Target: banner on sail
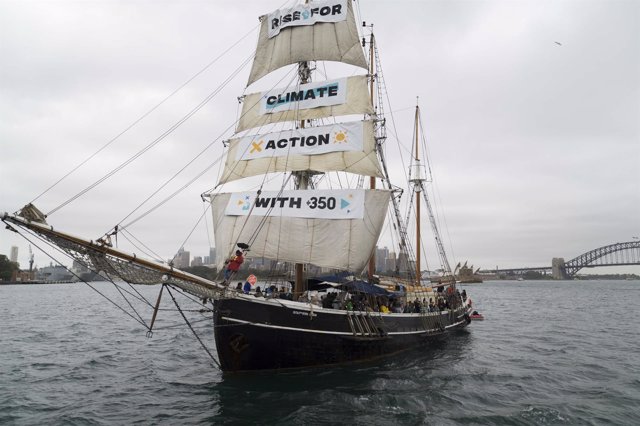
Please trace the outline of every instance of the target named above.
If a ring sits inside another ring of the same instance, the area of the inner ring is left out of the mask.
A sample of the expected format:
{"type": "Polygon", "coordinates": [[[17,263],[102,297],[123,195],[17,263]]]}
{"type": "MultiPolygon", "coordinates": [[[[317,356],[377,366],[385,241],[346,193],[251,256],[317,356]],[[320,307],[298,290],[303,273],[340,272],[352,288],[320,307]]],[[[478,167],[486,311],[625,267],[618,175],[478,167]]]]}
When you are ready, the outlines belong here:
{"type": "Polygon", "coordinates": [[[296,140],[298,133],[282,132],[272,139],[267,135],[233,139],[229,141],[227,156],[222,174],[219,180],[220,184],[243,178],[269,173],[299,171],[314,171],[318,172],[341,171],[367,176],[383,177],[382,169],[377,158],[373,124],[371,120],[358,122],[346,122],[347,128],[340,124],[309,129],[310,135],[305,137],[304,147],[299,146],[303,136],[296,140]],[[316,137],[324,143],[320,145],[313,140],[309,141],[314,131],[325,132],[323,137],[316,137]],[[356,150],[338,151],[346,148],[347,144],[356,150]],[[330,140],[328,145],[324,144],[328,132],[330,140]],[[262,158],[251,158],[255,154],[261,154],[262,158]],[[295,144],[295,148],[288,146],[295,144]]]}
{"type": "Polygon", "coordinates": [[[244,130],[282,121],[307,120],[333,116],[357,114],[372,114],[373,110],[369,95],[366,76],[353,76],[348,78],[307,84],[272,90],[268,92],[248,94],[243,100],[242,113],[236,131],[240,132],[244,130]]]}
{"type": "Polygon", "coordinates": [[[346,78],[302,84],[294,88],[279,88],[267,92],[263,92],[260,102],[260,114],[270,114],[275,112],[302,109],[307,109],[342,104],[346,102],[347,82],[346,78]]]}
{"type": "Polygon", "coordinates": [[[317,6],[317,2],[313,2],[308,6],[312,9],[319,7],[316,17],[325,13],[325,17],[336,11],[334,7],[341,3],[346,5],[340,8],[340,14],[346,9],[346,19],[336,22],[332,22],[315,25],[299,25],[303,20],[294,20],[292,14],[290,18],[283,18],[278,23],[281,33],[270,37],[270,29],[273,24],[272,18],[267,15],[261,16],[261,27],[254,59],[247,86],[269,73],[286,65],[307,61],[335,61],[353,65],[364,69],[368,69],[355,20],[353,8],[350,1],[335,0],[333,4],[329,1],[327,6],[317,6]],[[284,27],[280,24],[286,19],[294,22],[296,26],[284,27]]]}
{"type": "Polygon", "coordinates": [[[314,219],[293,217],[229,216],[224,213],[228,204],[231,193],[216,194],[211,200],[217,252],[226,254],[217,257],[217,268],[224,267],[223,263],[228,253],[232,253],[237,249],[236,242],[250,242],[251,256],[283,261],[311,264],[324,267],[361,272],[367,263],[374,249],[384,223],[391,193],[383,190],[365,190],[365,204],[366,214],[362,219],[344,220],[314,219]]]}
{"type": "Polygon", "coordinates": [[[252,160],[260,158],[265,158],[300,155],[317,155],[335,152],[354,151],[363,151],[363,122],[359,121],[308,128],[294,129],[268,134],[245,137],[238,140],[238,145],[236,149],[236,160],[252,160]]]}
{"type": "Polygon", "coordinates": [[[258,195],[254,192],[231,193],[225,210],[225,215],[232,216],[261,216],[336,219],[361,219],[364,215],[365,190],[359,189],[349,190],[298,190],[276,191],[263,191],[258,195]]]}
{"type": "Polygon", "coordinates": [[[287,27],[313,25],[319,22],[339,22],[347,19],[347,0],[327,0],[323,1],[315,1],[309,4],[299,4],[291,8],[281,9],[275,11],[268,15],[268,37],[271,38],[279,34],[280,30],[287,27]]]}

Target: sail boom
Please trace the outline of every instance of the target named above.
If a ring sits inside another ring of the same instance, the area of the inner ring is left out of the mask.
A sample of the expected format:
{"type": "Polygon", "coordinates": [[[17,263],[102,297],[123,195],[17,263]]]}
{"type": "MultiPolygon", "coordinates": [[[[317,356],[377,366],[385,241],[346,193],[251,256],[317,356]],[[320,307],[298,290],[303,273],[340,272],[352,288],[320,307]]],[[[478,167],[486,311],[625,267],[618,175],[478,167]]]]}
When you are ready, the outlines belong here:
{"type": "Polygon", "coordinates": [[[219,284],[160,263],[144,259],[137,256],[114,248],[102,242],[96,242],[59,231],[48,225],[27,220],[21,217],[4,213],[2,220],[10,227],[14,225],[27,230],[54,244],[85,266],[114,280],[122,280],[129,283],[150,285],[163,284],[171,284],[199,297],[215,298],[219,297],[225,292],[225,288],[219,284]]]}

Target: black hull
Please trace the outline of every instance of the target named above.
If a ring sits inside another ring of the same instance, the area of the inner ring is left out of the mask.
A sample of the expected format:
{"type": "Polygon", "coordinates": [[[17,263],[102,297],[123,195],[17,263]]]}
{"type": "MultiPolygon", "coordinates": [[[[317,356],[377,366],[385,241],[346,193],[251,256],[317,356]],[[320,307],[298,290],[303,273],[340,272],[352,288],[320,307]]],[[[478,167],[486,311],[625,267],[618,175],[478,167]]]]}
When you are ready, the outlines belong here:
{"type": "Polygon", "coordinates": [[[464,328],[470,321],[467,308],[461,306],[455,310],[431,313],[391,314],[352,312],[314,307],[304,303],[239,296],[238,298],[222,299],[214,301],[215,313],[214,320],[215,338],[219,360],[223,371],[243,371],[300,368],[370,360],[424,345],[454,330],[464,328]]]}

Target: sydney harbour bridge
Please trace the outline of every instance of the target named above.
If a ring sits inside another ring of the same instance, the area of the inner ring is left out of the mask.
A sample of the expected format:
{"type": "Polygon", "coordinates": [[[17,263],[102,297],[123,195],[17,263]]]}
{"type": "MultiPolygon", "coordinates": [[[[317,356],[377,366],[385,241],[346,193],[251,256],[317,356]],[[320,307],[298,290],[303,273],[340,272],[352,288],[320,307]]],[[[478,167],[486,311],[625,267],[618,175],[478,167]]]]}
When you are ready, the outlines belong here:
{"type": "Polygon", "coordinates": [[[584,268],[589,268],[607,266],[615,266],[640,265],[640,240],[617,243],[597,248],[582,254],[566,262],[561,258],[553,258],[551,266],[505,269],[486,270],[481,272],[512,275],[521,275],[531,271],[543,273],[545,275],[550,273],[554,279],[569,279],[575,277],[578,271],[584,268]]]}

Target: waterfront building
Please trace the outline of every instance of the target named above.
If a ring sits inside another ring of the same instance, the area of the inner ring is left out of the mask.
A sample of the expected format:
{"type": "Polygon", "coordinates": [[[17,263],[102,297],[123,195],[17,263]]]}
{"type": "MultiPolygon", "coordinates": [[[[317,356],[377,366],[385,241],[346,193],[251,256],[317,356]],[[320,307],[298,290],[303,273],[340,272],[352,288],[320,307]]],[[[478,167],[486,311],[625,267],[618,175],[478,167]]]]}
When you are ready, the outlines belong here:
{"type": "Polygon", "coordinates": [[[13,262],[18,262],[18,252],[19,250],[17,246],[13,246],[11,247],[10,256],[10,261],[13,262]]]}

